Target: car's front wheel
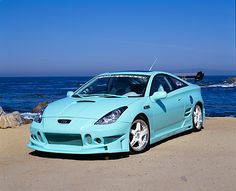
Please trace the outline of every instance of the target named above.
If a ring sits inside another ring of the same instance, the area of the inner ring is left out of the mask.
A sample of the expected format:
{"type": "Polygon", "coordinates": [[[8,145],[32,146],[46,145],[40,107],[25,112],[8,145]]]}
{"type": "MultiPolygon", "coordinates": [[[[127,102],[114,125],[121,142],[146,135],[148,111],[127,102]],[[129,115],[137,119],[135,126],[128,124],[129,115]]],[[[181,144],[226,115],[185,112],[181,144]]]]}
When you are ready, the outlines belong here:
{"type": "Polygon", "coordinates": [[[131,151],[138,153],[142,152],[148,149],[149,145],[150,135],[149,127],[146,121],[142,119],[136,119],[132,124],[130,131],[130,145],[131,151]]]}
{"type": "Polygon", "coordinates": [[[203,123],[203,115],[201,106],[198,104],[194,107],[193,116],[192,115],[193,120],[193,130],[196,131],[200,131],[202,129],[203,123]]]}

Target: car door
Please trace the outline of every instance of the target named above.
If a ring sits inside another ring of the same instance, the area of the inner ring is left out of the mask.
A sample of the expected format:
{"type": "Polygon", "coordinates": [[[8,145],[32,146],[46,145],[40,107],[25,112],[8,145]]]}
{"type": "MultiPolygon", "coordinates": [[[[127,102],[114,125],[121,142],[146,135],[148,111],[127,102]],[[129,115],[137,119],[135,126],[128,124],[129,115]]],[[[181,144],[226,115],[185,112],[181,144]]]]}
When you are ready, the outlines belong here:
{"type": "Polygon", "coordinates": [[[150,107],[152,111],[152,121],[154,125],[154,131],[156,131],[165,133],[171,132],[171,131],[181,127],[183,121],[184,111],[184,95],[180,93],[179,92],[178,90],[171,81],[169,76],[165,74],[157,74],[153,79],[151,88],[150,93],[151,107],[150,107]],[[163,99],[157,100],[155,100],[151,99],[151,97],[155,91],[166,91],[167,93],[167,97],[163,99]]]}

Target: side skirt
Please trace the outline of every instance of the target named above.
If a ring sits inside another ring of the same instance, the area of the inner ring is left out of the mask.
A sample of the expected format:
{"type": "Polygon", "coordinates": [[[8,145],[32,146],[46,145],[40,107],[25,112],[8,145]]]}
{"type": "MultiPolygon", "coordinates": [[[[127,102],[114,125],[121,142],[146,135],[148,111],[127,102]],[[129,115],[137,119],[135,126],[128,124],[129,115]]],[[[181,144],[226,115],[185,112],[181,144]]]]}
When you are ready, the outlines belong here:
{"type": "Polygon", "coordinates": [[[150,140],[150,144],[153,144],[157,142],[172,136],[189,130],[193,128],[192,125],[192,119],[191,117],[187,117],[189,118],[185,119],[183,123],[178,125],[175,125],[175,127],[170,127],[168,131],[168,129],[162,132],[155,132],[155,134],[150,140]]]}

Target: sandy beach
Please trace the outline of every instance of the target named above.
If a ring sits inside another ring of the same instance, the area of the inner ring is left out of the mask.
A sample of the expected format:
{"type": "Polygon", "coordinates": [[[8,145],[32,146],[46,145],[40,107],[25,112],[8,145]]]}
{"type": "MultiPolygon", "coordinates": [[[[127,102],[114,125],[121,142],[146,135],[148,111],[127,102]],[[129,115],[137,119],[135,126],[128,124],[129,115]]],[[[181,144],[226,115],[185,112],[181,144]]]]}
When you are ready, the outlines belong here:
{"type": "Polygon", "coordinates": [[[236,185],[236,118],[207,118],[205,122],[205,127],[201,132],[195,133],[185,133],[161,142],[155,145],[148,151],[142,154],[125,156],[115,155],[88,155],[84,156],[78,155],[66,155],[38,153],[26,148],[29,134],[29,126],[23,126],[19,128],[0,130],[0,191],[31,190],[135,190],[166,190],[170,191],[174,190],[189,191],[199,190],[218,191],[235,191],[236,185]]]}

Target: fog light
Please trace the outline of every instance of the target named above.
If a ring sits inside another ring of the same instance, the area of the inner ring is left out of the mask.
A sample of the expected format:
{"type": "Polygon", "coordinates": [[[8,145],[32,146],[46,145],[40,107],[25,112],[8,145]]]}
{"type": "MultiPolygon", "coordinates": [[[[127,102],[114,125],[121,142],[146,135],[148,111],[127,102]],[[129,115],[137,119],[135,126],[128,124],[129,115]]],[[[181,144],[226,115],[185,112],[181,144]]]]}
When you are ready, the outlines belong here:
{"type": "Polygon", "coordinates": [[[95,141],[96,142],[99,144],[102,142],[100,138],[96,138],[95,141]]]}
{"type": "Polygon", "coordinates": [[[88,144],[92,144],[92,138],[90,134],[86,134],[85,137],[86,141],[88,144]]]}

